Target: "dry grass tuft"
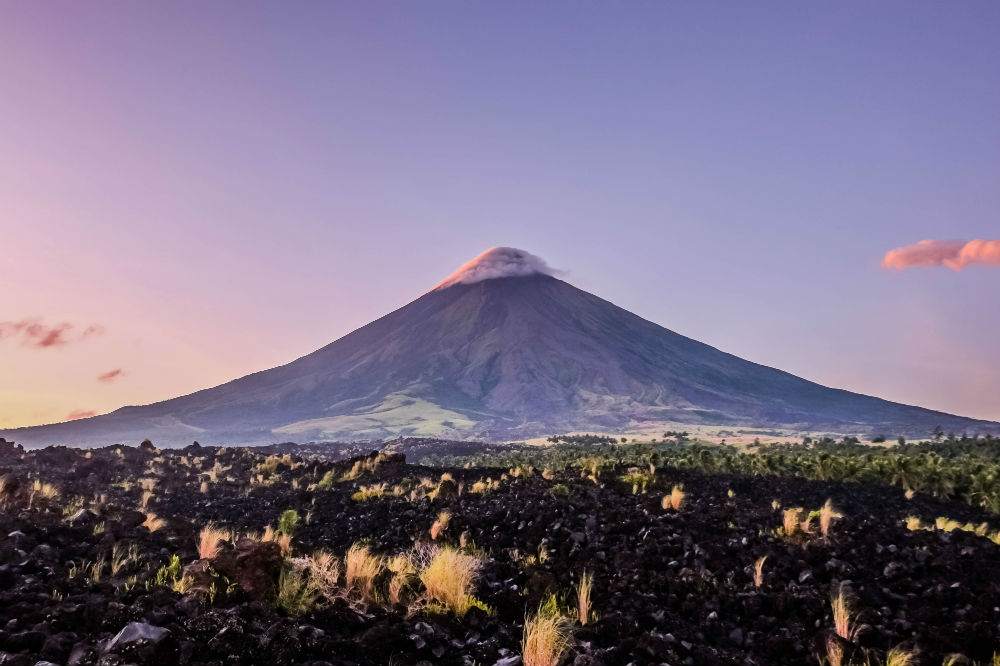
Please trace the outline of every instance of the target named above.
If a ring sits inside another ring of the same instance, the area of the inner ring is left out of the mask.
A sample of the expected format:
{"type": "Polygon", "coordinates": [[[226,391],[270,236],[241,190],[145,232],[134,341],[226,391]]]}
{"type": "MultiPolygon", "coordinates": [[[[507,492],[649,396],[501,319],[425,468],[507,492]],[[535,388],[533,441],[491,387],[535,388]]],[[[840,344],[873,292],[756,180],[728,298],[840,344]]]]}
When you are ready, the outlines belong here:
{"type": "Polygon", "coordinates": [[[820,528],[823,537],[827,537],[832,520],[842,518],[842,515],[834,510],[831,500],[827,499],[825,503],[821,509],[819,514],[820,528]]]}
{"type": "Polygon", "coordinates": [[[483,564],[480,558],[462,553],[452,547],[441,547],[434,554],[428,566],[420,572],[420,579],[424,586],[427,600],[439,603],[459,616],[463,616],[472,606],[480,605],[471,593],[483,564]]]}
{"type": "Polygon", "coordinates": [[[844,662],[844,650],[841,644],[832,637],[827,635],[826,642],[826,649],[827,653],[826,658],[826,663],[830,666],[843,666],[844,662]]]}
{"type": "Polygon", "coordinates": [[[146,513],[145,521],[141,524],[146,527],[150,532],[154,532],[161,528],[165,525],[165,521],[157,517],[155,513],[146,513]]]}
{"type": "Polygon", "coordinates": [[[591,594],[593,582],[593,575],[585,570],[581,575],[576,588],[578,620],[581,625],[586,625],[590,617],[591,599],[591,594]]]}
{"type": "Polygon", "coordinates": [[[351,496],[352,500],[361,502],[382,497],[386,494],[387,487],[387,483],[379,483],[377,484],[372,484],[367,486],[363,485],[359,486],[359,490],[351,496]]]}
{"type": "Polygon", "coordinates": [[[909,651],[904,649],[900,646],[896,646],[889,650],[886,660],[885,666],[914,666],[916,663],[916,651],[909,651]]]}
{"type": "Polygon", "coordinates": [[[58,498],[61,494],[59,488],[52,484],[35,479],[32,485],[32,497],[38,497],[49,500],[58,498]]]}
{"type": "Polygon", "coordinates": [[[200,559],[213,559],[218,555],[221,542],[231,539],[231,534],[227,531],[220,528],[216,527],[210,523],[201,530],[199,537],[198,551],[200,559]]]}
{"type": "Polygon", "coordinates": [[[800,507],[785,509],[783,513],[783,535],[786,537],[794,536],[800,527],[801,516],[804,510],[800,507]]]}
{"type": "Polygon", "coordinates": [[[371,554],[370,547],[366,544],[356,543],[346,552],[345,563],[345,582],[347,587],[357,591],[364,600],[375,600],[375,591],[374,587],[375,579],[384,569],[384,558],[371,554]]]}
{"type": "Polygon", "coordinates": [[[522,648],[522,658],[524,666],[557,666],[563,654],[573,642],[570,623],[565,617],[546,609],[540,608],[537,614],[532,617],[526,618],[523,629],[522,648]]]}
{"type": "Polygon", "coordinates": [[[831,595],[831,603],[833,619],[837,635],[846,640],[853,642],[857,635],[859,628],[855,625],[845,585],[841,584],[831,595]]]}
{"type": "Polygon", "coordinates": [[[432,525],[430,529],[430,535],[432,540],[436,540],[440,533],[447,529],[447,527],[452,517],[450,512],[446,511],[440,511],[436,520],[432,525]]]}
{"type": "Polygon", "coordinates": [[[671,508],[676,511],[679,511],[685,499],[685,494],[682,484],[673,486],[670,494],[663,497],[661,504],[663,509],[671,508]]]}
{"type": "Polygon", "coordinates": [[[763,556],[756,560],[754,567],[754,583],[755,587],[761,587],[763,583],[763,566],[768,556],[763,556]]]}

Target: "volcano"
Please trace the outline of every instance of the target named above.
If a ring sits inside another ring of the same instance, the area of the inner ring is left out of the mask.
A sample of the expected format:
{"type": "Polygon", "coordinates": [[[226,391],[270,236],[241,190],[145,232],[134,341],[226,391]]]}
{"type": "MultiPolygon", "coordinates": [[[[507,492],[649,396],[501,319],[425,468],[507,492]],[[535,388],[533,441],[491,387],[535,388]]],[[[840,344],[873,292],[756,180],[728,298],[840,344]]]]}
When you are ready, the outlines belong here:
{"type": "Polygon", "coordinates": [[[291,363],[184,396],[144,406],[127,406],[105,415],[63,423],[1,431],[0,436],[31,446],[51,444],[92,445],[134,442],[148,437],[161,446],[184,445],[194,440],[214,444],[254,444],[287,441],[382,439],[403,435],[500,440],[585,430],[625,431],[659,423],[679,423],[926,435],[936,426],[955,431],[996,432],[1000,424],[961,417],[823,386],[776,369],[750,362],[678,334],[562,281],[540,258],[513,248],[493,248],[471,261],[420,298],[291,363]]]}

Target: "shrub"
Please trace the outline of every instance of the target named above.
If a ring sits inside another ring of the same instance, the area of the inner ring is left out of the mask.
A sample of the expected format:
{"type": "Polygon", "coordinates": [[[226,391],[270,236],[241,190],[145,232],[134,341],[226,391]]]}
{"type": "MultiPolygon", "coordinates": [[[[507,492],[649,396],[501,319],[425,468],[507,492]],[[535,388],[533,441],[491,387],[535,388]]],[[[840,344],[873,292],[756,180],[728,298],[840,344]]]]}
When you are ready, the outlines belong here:
{"type": "Polygon", "coordinates": [[[297,523],[298,523],[299,517],[296,511],[292,509],[288,509],[282,513],[279,519],[276,531],[279,534],[291,536],[293,533],[297,523]]]}
{"type": "Polygon", "coordinates": [[[452,611],[458,616],[462,616],[473,606],[484,607],[472,595],[474,585],[482,567],[482,562],[478,557],[464,554],[451,547],[441,547],[436,551],[427,567],[420,572],[420,579],[424,586],[426,599],[435,602],[452,611]]]}
{"type": "Polygon", "coordinates": [[[294,565],[283,569],[279,578],[277,593],[275,600],[276,606],[286,612],[289,616],[298,617],[312,610],[316,605],[320,592],[310,579],[310,577],[304,569],[294,565]]]}
{"type": "Polygon", "coordinates": [[[570,495],[570,491],[568,487],[564,484],[555,484],[548,490],[551,496],[556,499],[567,499],[570,495]]]}
{"type": "Polygon", "coordinates": [[[171,586],[182,577],[182,569],[178,555],[172,555],[169,564],[164,566],[157,570],[155,577],[155,584],[162,585],[171,586]]]}

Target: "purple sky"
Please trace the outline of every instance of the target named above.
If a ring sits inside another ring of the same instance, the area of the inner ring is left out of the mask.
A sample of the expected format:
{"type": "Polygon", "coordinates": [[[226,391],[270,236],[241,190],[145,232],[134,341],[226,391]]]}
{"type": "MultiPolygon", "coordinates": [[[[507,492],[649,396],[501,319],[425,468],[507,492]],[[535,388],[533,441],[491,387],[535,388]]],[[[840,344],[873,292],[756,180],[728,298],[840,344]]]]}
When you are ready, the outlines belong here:
{"type": "Polygon", "coordinates": [[[565,279],[678,332],[818,382],[967,415],[1000,419],[1000,268],[884,270],[879,265],[886,251],[925,239],[1000,238],[1000,4],[993,2],[724,3],[456,2],[140,3],[8,2],[0,16],[0,324],[0,427],[61,420],[71,412],[104,411],[188,392],[300,356],[420,295],[478,253],[496,244],[524,248],[566,272],[565,279]],[[39,346],[10,326],[33,318],[45,326],[69,323],[58,344],[39,346]]]}

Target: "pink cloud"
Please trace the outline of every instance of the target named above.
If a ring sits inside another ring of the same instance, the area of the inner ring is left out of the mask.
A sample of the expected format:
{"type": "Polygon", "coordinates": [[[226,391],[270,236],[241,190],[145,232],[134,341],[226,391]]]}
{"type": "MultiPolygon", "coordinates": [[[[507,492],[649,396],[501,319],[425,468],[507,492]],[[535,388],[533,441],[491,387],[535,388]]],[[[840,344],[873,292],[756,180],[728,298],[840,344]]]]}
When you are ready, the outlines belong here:
{"type": "Polygon", "coordinates": [[[96,411],[90,410],[82,410],[78,409],[71,412],[65,417],[65,420],[68,421],[88,418],[92,417],[96,415],[96,411]]]}
{"type": "Polygon", "coordinates": [[[101,382],[105,382],[109,383],[114,381],[119,378],[123,375],[123,369],[119,368],[98,375],[97,380],[101,382]]]}
{"type": "Polygon", "coordinates": [[[62,346],[104,333],[104,328],[99,325],[89,325],[78,336],[71,333],[76,327],[72,324],[65,322],[53,325],[47,325],[37,318],[29,318],[16,322],[12,321],[0,322],[0,340],[9,337],[20,337],[23,346],[38,348],[46,348],[62,346]]]}
{"type": "Polygon", "coordinates": [[[989,241],[979,239],[968,242],[949,240],[923,240],[914,244],[894,249],[886,253],[882,261],[882,267],[900,270],[912,267],[946,266],[958,272],[969,265],[1000,266],[1000,240],[989,241]]]}

